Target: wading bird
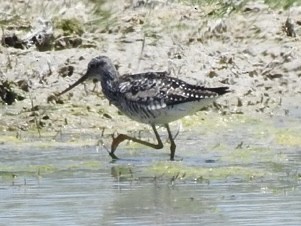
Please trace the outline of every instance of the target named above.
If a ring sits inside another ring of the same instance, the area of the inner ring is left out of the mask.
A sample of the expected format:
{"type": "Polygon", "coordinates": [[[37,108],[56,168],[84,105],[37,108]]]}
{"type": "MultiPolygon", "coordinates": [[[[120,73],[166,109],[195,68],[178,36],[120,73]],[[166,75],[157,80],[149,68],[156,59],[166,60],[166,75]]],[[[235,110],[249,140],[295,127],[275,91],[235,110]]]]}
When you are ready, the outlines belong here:
{"type": "Polygon", "coordinates": [[[196,112],[213,102],[216,98],[230,91],[227,87],[206,88],[208,87],[189,84],[179,79],[167,75],[167,72],[148,72],[144,73],[120,76],[112,62],[107,56],[99,56],[94,58],[89,62],[86,74],[73,84],[57,95],[62,95],[87,79],[96,79],[101,82],[102,91],[107,99],[114,105],[124,114],[130,118],[139,122],[149,124],[152,128],[157,140],[157,144],[152,143],[129,136],[125,134],[120,134],[116,137],[114,137],[111,145],[110,156],[114,159],[118,159],[114,152],[117,148],[119,144],[125,140],[129,140],[157,149],[163,148],[163,144],[155,125],[162,125],[166,128],[170,142],[170,160],[174,160],[176,146],[168,123],[172,122],[185,116],[196,112]]]}

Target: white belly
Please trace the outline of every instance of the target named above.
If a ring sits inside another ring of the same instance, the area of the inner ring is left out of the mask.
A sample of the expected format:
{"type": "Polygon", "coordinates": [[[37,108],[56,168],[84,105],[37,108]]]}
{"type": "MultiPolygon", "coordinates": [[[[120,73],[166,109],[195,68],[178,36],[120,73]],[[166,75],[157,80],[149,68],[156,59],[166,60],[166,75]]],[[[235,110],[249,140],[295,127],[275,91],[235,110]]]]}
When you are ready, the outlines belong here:
{"type": "Polygon", "coordinates": [[[157,124],[166,124],[173,121],[177,120],[185,116],[193,114],[212,103],[216,98],[209,98],[207,99],[203,99],[199,101],[188,102],[186,103],[178,104],[171,106],[167,106],[163,108],[156,109],[150,110],[151,113],[149,117],[143,112],[142,111],[129,113],[131,112],[124,112],[122,109],[118,108],[129,117],[134,120],[143,123],[156,125],[157,124]]]}

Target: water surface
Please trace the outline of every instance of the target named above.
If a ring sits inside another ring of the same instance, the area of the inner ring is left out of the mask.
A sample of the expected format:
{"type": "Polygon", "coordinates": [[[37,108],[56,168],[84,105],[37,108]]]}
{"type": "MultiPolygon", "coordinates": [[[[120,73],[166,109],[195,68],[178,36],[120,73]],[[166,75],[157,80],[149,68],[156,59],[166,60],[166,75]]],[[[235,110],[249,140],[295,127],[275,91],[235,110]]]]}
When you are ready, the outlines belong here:
{"type": "Polygon", "coordinates": [[[276,118],[268,120],[246,119],[241,116],[236,116],[223,125],[223,121],[217,121],[218,126],[200,130],[195,127],[182,131],[177,140],[177,158],[182,161],[168,162],[167,150],[152,150],[136,145],[124,145],[117,151],[122,160],[112,163],[105,150],[94,146],[94,141],[89,145],[71,144],[52,141],[45,145],[44,141],[14,143],[2,141],[0,155],[0,225],[206,225],[301,225],[300,163],[301,159],[300,143],[295,132],[301,132],[300,126],[290,126],[297,122],[292,119],[287,120],[285,124],[276,118]]]}

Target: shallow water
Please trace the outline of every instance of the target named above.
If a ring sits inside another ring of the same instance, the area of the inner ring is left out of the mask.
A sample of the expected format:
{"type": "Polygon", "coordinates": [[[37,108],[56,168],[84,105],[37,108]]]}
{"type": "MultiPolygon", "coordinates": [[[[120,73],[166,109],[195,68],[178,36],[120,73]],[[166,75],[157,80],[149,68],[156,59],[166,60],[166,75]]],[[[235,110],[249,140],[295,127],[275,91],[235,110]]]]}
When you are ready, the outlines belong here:
{"type": "Polygon", "coordinates": [[[287,118],[285,126],[277,116],[268,120],[247,119],[241,116],[236,116],[223,125],[223,121],[215,121],[219,125],[206,130],[192,129],[184,130],[177,139],[177,157],[183,161],[169,162],[166,150],[155,151],[134,145],[124,146],[117,152],[123,160],[112,162],[105,151],[92,145],[88,146],[54,143],[47,145],[41,143],[29,144],[2,142],[0,154],[0,225],[204,225],[301,225],[301,217],[300,164],[301,160],[300,141],[294,136],[301,131],[294,118],[287,118]]]}

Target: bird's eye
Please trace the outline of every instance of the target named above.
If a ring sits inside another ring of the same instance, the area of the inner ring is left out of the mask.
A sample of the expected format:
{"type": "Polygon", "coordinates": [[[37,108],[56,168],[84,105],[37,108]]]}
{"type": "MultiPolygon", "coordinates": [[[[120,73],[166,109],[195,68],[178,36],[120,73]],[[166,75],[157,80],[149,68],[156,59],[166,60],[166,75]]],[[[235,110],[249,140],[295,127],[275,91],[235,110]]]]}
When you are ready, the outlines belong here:
{"type": "Polygon", "coordinates": [[[92,69],[93,69],[97,68],[97,64],[93,62],[92,62],[89,64],[89,68],[92,69]]]}

